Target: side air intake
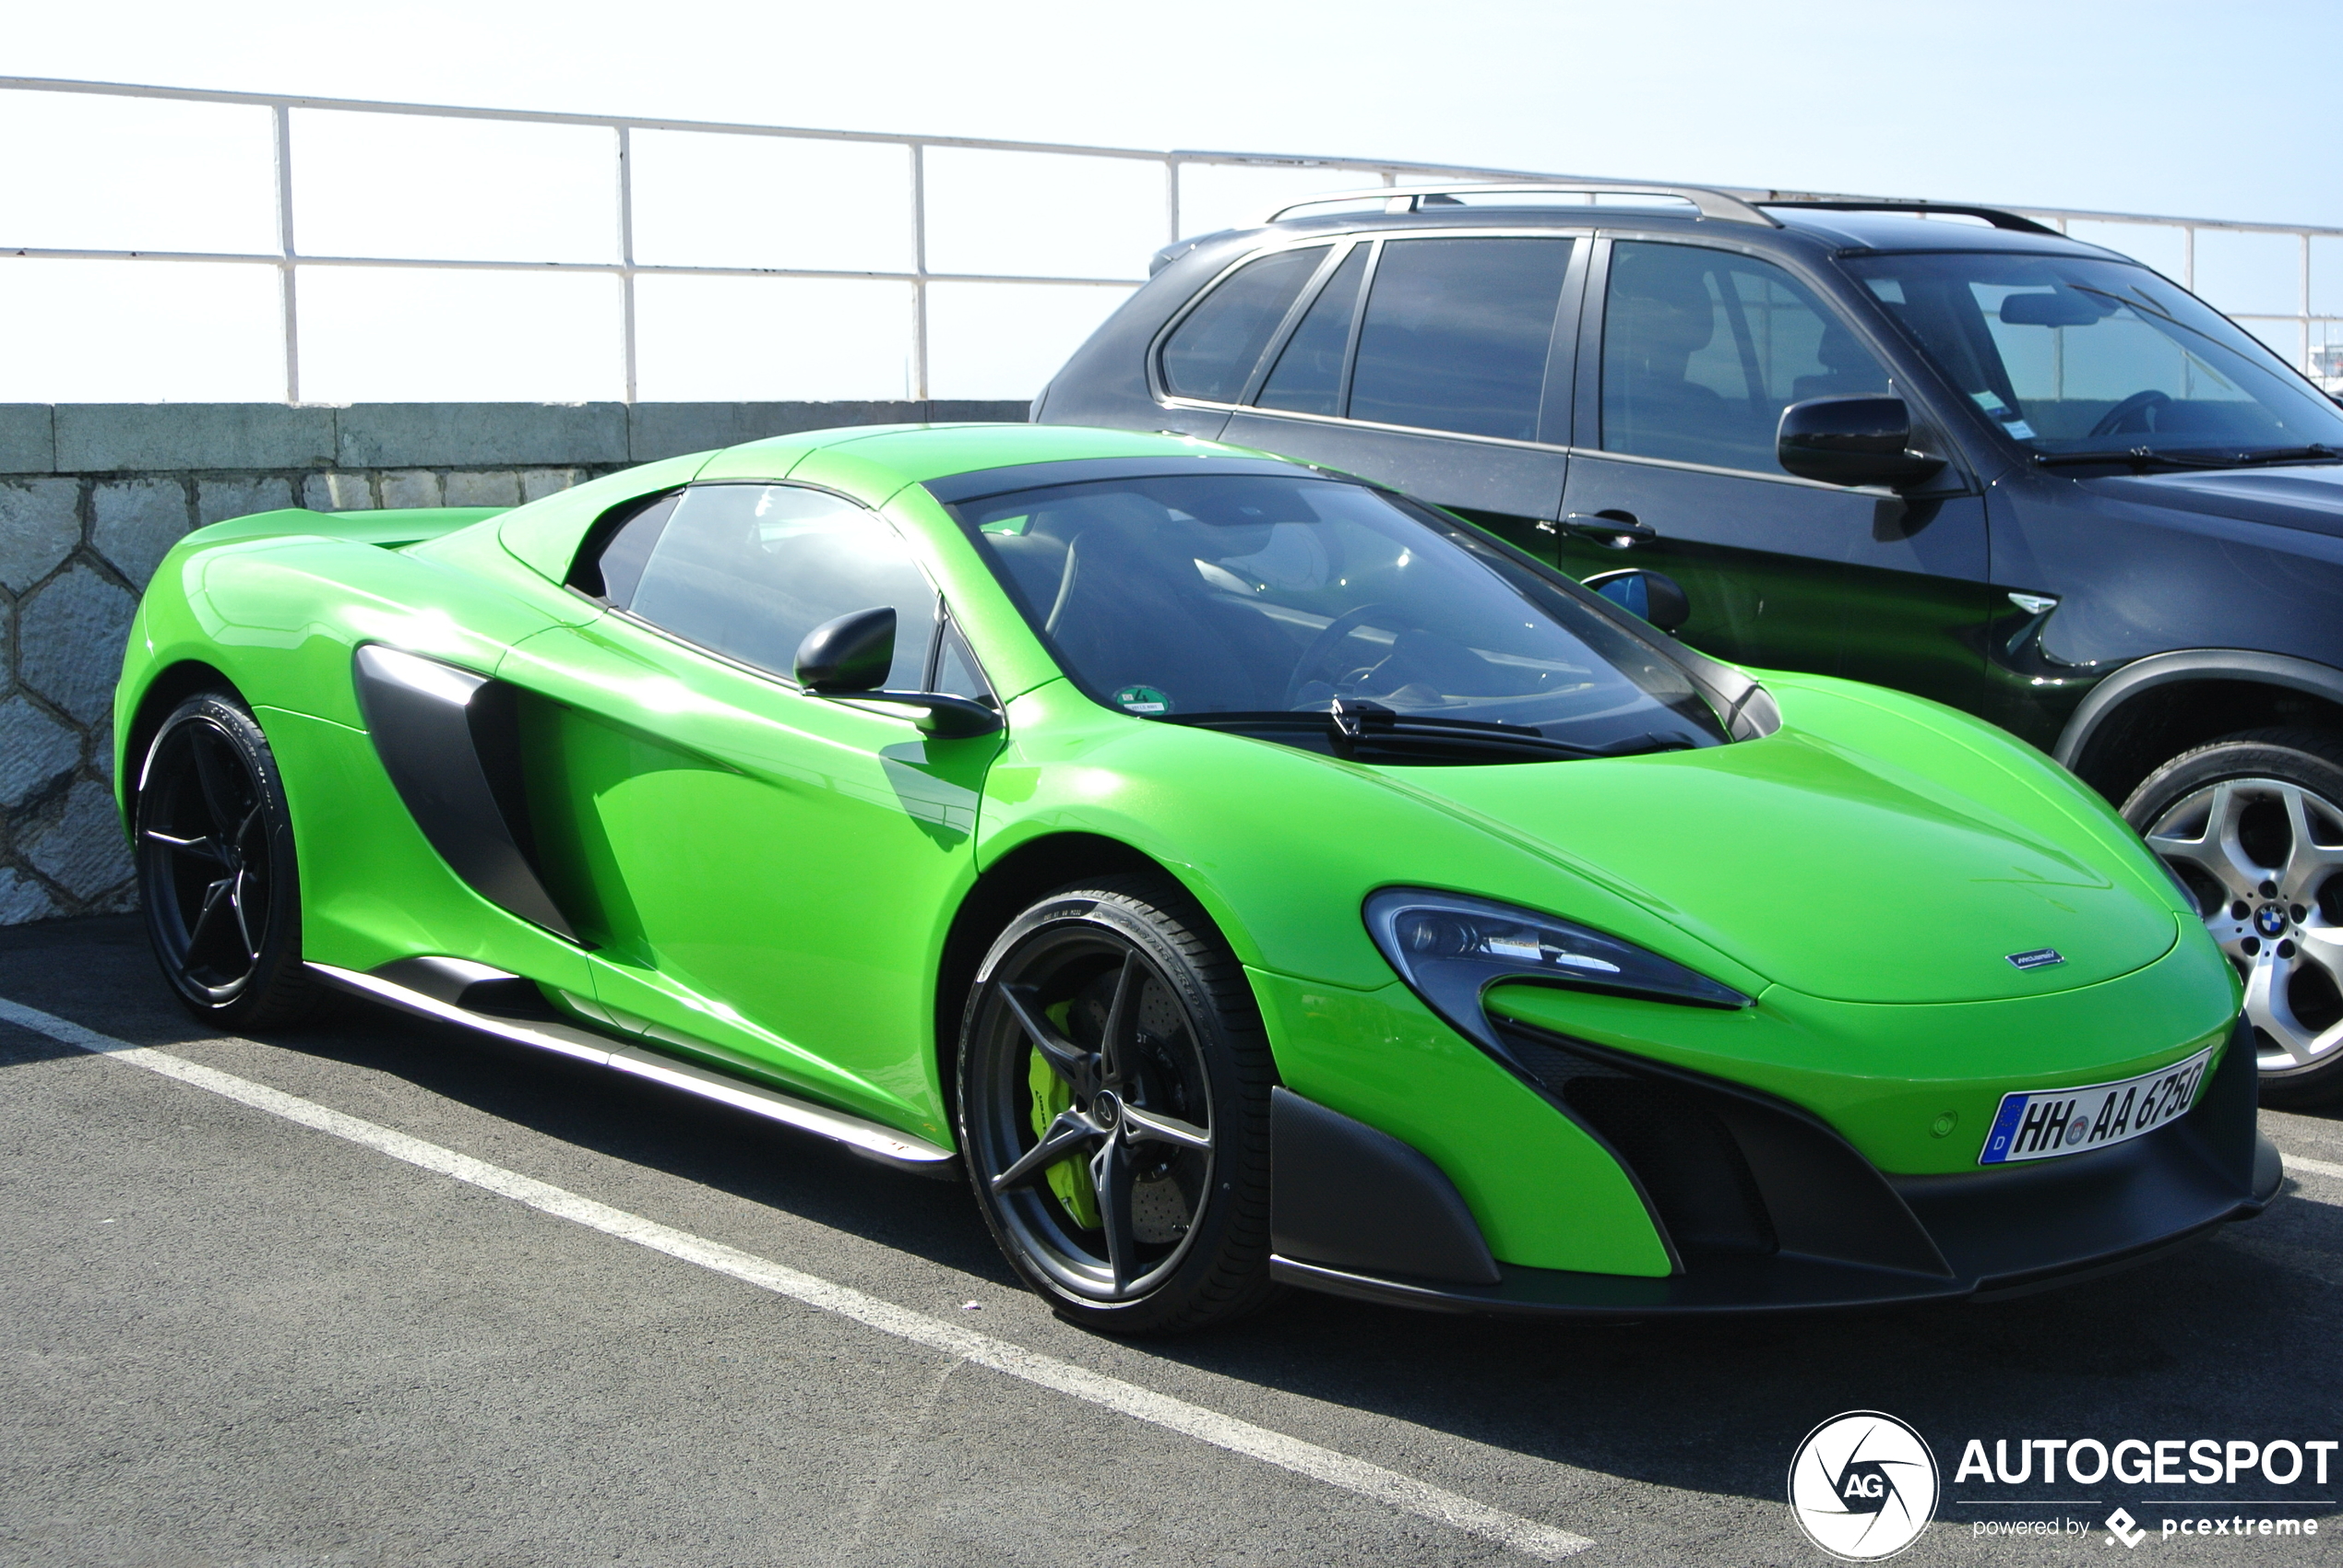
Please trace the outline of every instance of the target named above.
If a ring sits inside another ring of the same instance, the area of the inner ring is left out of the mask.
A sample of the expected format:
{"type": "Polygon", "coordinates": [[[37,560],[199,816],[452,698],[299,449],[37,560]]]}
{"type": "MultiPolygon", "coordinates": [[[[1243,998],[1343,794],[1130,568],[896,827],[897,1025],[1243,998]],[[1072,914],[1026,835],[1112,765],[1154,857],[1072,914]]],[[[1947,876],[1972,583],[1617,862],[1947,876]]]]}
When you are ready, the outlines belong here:
{"type": "Polygon", "coordinates": [[[548,894],[535,867],[518,758],[517,693],[509,685],[457,667],[378,645],[366,645],[354,656],[355,683],[362,711],[387,773],[426,838],[459,878],[482,897],[522,919],[576,943],[577,932],[548,894]]]}

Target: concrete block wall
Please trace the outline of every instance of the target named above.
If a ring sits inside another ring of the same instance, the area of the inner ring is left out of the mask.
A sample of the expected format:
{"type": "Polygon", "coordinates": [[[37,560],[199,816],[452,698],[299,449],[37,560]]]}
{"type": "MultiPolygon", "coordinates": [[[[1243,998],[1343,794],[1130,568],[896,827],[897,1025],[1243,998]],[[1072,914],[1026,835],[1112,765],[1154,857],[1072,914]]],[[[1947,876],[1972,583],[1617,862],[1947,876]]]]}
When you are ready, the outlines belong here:
{"type": "Polygon", "coordinates": [[[194,528],[236,516],[297,505],[322,511],[449,505],[512,506],[638,462],[797,431],[842,425],[953,420],[1023,420],[1026,404],[993,402],[617,404],[398,404],[316,409],[269,404],[0,406],[0,925],[134,908],[130,856],[112,800],[111,698],[136,600],[171,545],[194,528]]]}

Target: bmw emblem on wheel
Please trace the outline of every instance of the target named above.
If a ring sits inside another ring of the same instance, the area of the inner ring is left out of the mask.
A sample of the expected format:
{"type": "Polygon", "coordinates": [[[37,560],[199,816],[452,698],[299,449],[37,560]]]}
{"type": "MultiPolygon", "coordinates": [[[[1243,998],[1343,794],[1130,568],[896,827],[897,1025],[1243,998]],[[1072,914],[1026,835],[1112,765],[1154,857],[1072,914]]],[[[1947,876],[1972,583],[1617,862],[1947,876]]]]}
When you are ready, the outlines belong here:
{"type": "Polygon", "coordinates": [[[1939,1473],[1931,1449],[1914,1429],[1894,1417],[1872,1410],[1838,1414],[1814,1429],[1798,1446],[1789,1474],[1789,1500],[1795,1518],[1807,1536],[1826,1552],[1846,1561],[1871,1562],[1891,1557],[1919,1538],[1933,1516],[1939,1496],[1939,1473]]]}

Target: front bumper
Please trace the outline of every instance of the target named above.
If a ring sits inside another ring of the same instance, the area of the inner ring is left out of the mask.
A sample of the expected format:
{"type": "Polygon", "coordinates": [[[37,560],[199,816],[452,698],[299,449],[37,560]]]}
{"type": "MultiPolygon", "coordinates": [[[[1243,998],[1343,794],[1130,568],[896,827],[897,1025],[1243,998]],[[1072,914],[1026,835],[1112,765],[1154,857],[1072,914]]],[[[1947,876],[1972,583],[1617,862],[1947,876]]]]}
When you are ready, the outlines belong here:
{"type": "Polygon", "coordinates": [[[1355,1123],[1361,1137],[1334,1127],[1323,1108],[1280,1112],[1271,1269],[1282,1282],[1331,1293],[1432,1310],[1587,1317],[1785,1312],[2019,1295],[2138,1265],[2263,1209],[2283,1180],[2277,1150],[2255,1131],[2256,1078],[2252,1040],[2241,1021],[2196,1108],[2159,1131],[2110,1148],[2016,1167],[1912,1178],[1882,1174],[1818,1118],[1727,1084],[1620,1059],[1561,1036],[1511,1027],[1507,1044],[1517,1057],[1545,1055],[1543,1070],[1606,1073],[1674,1097],[1667,1137],[1640,1133],[1633,1119],[1612,1121],[1606,1145],[1634,1178],[1669,1243],[1674,1271],[1658,1278],[1521,1267],[1492,1261],[1463,1206],[1431,1162],[1355,1123]],[[1688,1107],[1707,1138],[1685,1136],[1688,1107]]]}

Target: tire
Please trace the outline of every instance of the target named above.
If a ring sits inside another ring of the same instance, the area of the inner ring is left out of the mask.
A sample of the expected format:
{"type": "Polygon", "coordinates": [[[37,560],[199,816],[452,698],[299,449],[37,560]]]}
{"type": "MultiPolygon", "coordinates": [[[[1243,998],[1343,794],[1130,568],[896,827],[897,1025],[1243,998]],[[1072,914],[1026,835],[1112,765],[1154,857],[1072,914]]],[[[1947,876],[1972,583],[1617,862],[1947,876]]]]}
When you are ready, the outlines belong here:
{"type": "Polygon", "coordinates": [[[2262,1103],[2276,1107],[2313,1106],[2343,1096],[2343,737],[2299,728],[2244,731],[2182,754],[2153,772],[2125,802],[2122,814],[2190,889],[2211,933],[2245,979],[2247,1017],[2255,1033],[2262,1103]]]}
{"type": "Polygon", "coordinates": [[[1277,1294],[1268,1276],[1272,1058],[1244,973],[1202,912],[1169,877],[1117,874],[1071,885],[1046,896],[1009,923],[985,956],[963,1018],[957,1068],[958,1138],[978,1202],[996,1241],[1020,1275],[1066,1319],[1116,1335],[1169,1334],[1227,1324],[1258,1310],[1277,1294]]]}
{"type": "Polygon", "coordinates": [[[254,1031],[299,1022],[319,1012],[327,995],[303,968],[298,868],[282,780],[268,742],[247,708],[232,695],[214,692],[191,695],[162,721],[142,764],[136,813],[135,861],[148,931],[160,965],[174,993],[199,1019],[224,1029],[254,1031]]]}

